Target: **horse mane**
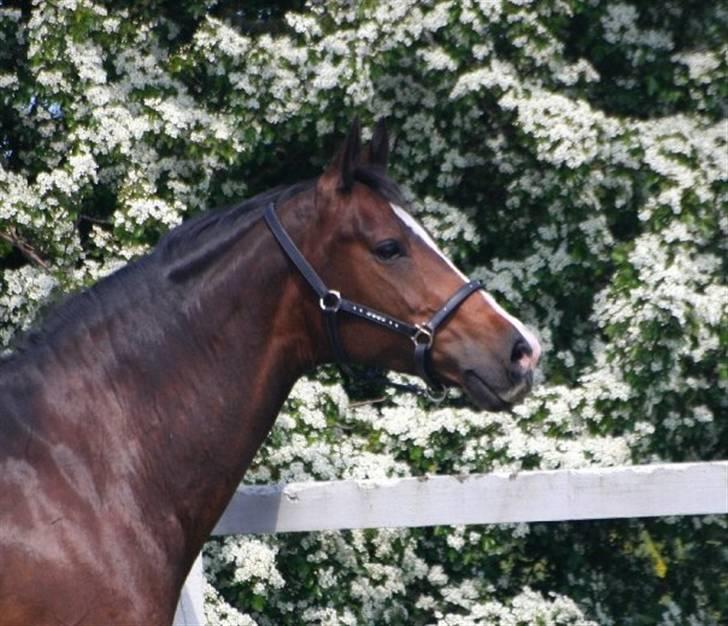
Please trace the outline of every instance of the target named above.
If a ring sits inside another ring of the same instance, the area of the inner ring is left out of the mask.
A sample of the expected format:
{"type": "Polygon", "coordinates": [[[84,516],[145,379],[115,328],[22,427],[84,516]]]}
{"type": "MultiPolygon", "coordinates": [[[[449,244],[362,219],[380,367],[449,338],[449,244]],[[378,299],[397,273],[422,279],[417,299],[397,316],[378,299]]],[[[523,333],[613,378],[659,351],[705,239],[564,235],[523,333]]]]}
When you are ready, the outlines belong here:
{"type": "MultiPolygon", "coordinates": [[[[281,186],[257,195],[236,205],[221,210],[208,212],[185,222],[168,233],[158,244],[156,251],[168,264],[167,277],[174,282],[181,282],[202,271],[234,245],[270,203],[281,204],[299,194],[313,189],[316,184],[316,178],[286,186],[281,186]]],[[[354,172],[354,179],[372,189],[388,201],[400,205],[404,204],[403,194],[398,185],[388,176],[382,167],[371,165],[360,165],[354,172]]]]}
{"type": "Polygon", "coordinates": [[[233,246],[248,230],[256,220],[259,212],[271,203],[280,204],[297,195],[313,188],[317,182],[313,179],[288,186],[280,186],[264,192],[225,209],[210,211],[188,220],[165,235],[160,241],[153,254],[157,255],[165,267],[164,271],[167,278],[176,283],[182,282],[203,270],[233,246]]]}
{"type": "MultiPolygon", "coordinates": [[[[209,211],[187,220],[164,235],[152,251],[116,271],[85,290],[71,294],[41,313],[42,319],[40,325],[20,334],[11,344],[11,353],[0,356],[0,367],[37,347],[45,345],[68,327],[82,322],[113,308],[113,299],[121,297],[120,292],[131,287],[148,288],[150,284],[165,279],[177,284],[197,275],[233,246],[256,222],[260,212],[272,202],[278,204],[315,187],[316,178],[288,185],[279,186],[225,208],[209,211]]],[[[388,201],[401,205],[405,203],[403,193],[395,182],[387,176],[384,168],[372,165],[360,165],[354,172],[354,179],[372,189],[388,201]]]]}

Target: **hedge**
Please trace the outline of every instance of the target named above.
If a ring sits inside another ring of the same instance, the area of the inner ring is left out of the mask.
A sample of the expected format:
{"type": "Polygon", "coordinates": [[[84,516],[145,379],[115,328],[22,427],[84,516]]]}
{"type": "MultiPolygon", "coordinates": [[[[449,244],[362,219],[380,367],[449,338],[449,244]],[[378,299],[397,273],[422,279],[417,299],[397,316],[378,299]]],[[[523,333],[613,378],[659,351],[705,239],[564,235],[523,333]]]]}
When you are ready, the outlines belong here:
{"type": "MultiPolygon", "coordinates": [[[[434,407],[407,395],[388,395],[383,403],[362,405],[356,391],[330,367],[298,384],[245,481],[264,482],[719,459],[728,457],[727,387],[728,143],[728,14],[720,3],[695,1],[509,0],[319,2],[165,1],[17,0],[0,2],[0,344],[6,348],[60,294],[88,285],[149,250],[163,233],[192,214],[320,172],[354,114],[370,129],[383,116],[394,134],[392,174],[402,185],[417,214],[453,258],[538,333],[546,352],[534,394],[510,414],[479,413],[455,404],[434,407]]],[[[206,610],[211,624],[653,625],[716,625],[728,612],[728,535],[725,517],[337,532],[230,538],[209,543],[204,554],[209,581],[206,610]]]]}

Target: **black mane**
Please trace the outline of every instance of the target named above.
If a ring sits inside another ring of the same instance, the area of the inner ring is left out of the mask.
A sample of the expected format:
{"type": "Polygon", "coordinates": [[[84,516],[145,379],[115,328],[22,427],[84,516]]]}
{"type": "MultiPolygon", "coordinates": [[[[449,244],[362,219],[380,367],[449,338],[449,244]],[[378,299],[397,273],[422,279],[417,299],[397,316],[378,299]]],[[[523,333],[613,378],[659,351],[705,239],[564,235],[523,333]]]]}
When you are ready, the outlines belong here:
{"type": "Polygon", "coordinates": [[[280,204],[297,195],[313,188],[316,182],[314,179],[272,189],[225,209],[210,211],[187,221],[173,229],[162,238],[153,252],[164,263],[166,276],[174,282],[181,282],[201,271],[233,245],[269,204],[280,204]]]}
{"type": "MultiPolygon", "coordinates": [[[[240,203],[221,210],[207,212],[186,221],[170,231],[161,240],[154,251],[173,264],[179,261],[184,261],[183,257],[191,250],[190,244],[194,244],[194,258],[206,257],[224,251],[239,235],[241,230],[247,227],[251,214],[261,211],[271,203],[279,205],[297,195],[313,188],[316,184],[316,178],[287,186],[283,185],[259,194],[240,203]]],[[[404,196],[400,188],[386,173],[383,168],[375,166],[359,166],[354,173],[354,179],[376,192],[389,202],[401,205],[405,204],[404,196]]]]}
{"type": "MultiPolygon", "coordinates": [[[[280,186],[223,209],[213,210],[187,220],[164,235],[152,251],[101,280],[88,289],[68,296],[59,303],[48,308],[39,327],[21,334],[11,345],[12,353],[0,357],[0,367],[35,347],[44,345],[68,327],[104,314],[113,307],[113,299],[123,297],[122,292],[128,289],[148,289],[162,279],[177,283],[197,274],[232,246],[248,230],[263,209],[271,203],[280,204],[293,197],[315,187],[316,178],[286,186],[280,186]]],[[[367,186],[390,202],[405,205],[403,193],[382,167],[365,165],[356,168],[353,179],[367,186]]]]}

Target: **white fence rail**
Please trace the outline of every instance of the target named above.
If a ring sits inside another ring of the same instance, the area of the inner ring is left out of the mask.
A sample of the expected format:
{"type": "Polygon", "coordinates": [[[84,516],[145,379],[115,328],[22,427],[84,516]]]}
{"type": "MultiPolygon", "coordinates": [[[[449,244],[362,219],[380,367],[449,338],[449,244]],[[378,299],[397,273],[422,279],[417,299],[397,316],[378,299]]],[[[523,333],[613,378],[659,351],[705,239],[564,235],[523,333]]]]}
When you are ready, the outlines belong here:
{"type": "MultiPolygon", "coordinates": [[[[728,514],[728,461],[525,472],[376,480],[318,482],[281,485],[240,487],[214,530],[215,535],[387,527],[411,527],[440,525],[579,520],[705,514],[728,514]]],[[[185,585],[174,626],[204,626],[202,607],[202,566],[198,559],[185,585]]]]}

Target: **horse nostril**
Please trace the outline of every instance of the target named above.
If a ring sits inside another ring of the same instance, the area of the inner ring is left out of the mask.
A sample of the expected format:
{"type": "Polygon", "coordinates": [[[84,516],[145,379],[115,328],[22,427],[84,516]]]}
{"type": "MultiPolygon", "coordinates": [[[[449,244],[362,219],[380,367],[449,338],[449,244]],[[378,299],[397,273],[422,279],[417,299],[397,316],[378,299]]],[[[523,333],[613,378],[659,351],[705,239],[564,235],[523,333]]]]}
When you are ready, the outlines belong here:
{"type": "Polygon", "coordinates": [[[516,341],[512,349],[511,356],[511,362],[515,364],[520,364],[526,369],[528,365],[523,364],[522,361],[532,356],[533,351],[530,345],[521,337],[516,340],[516,341]]]}

